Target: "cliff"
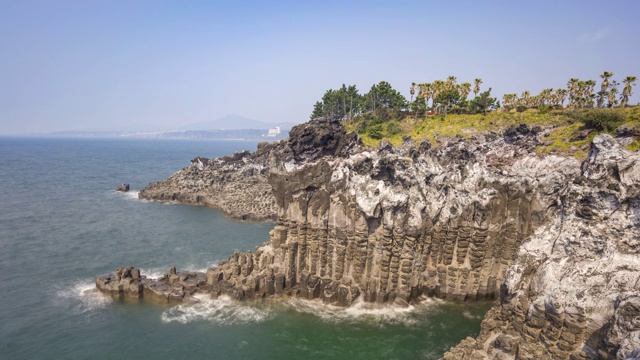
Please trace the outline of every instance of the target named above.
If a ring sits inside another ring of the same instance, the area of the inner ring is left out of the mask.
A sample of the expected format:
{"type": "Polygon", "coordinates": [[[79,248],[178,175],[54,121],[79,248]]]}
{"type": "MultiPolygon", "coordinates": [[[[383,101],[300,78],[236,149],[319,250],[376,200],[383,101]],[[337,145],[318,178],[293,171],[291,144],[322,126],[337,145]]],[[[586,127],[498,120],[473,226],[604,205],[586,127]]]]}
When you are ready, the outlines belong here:
{"type": "MultiPolygon", "coordinates": [[[[446,354],[444,358],[623,358],[640,346],[640,256],[640,154],[624,150],[611,135],[599,135],[594,139],[587,159],[582,163],[572,158],[538,155],[534,149],[546,131],[524,125],[507,130],[502,136],[492,133],[470,140],[452,141],[437,148],[408,139],[397,149],[384,142],[375,150],[362,147],[355,134],[346,134],[340,123],[318,120],[293,128],[287,141],[260,145],[257,151],[214,160],[196,158],[189,167],[142,191],[139,197],[212,205],[237,218],[277,219],[268,242],[254,252],[237,253],[206,273],[206,282],[201,275],[167,275],[160,287],[168,291],[177,284],[183,296],[196,291],[226,294],[238,299],[262,298],[277,295],[295,296],[348,306],[358,297],[370,302],[406,304],[428,296],[455,301],[497,299],[495,307],[486,315],[479,338],[466,340],[446,354]],[[189,289],[179,283],[190,279],[196,282],[189,289]]],[[[140,297],[153,283],[109,274],[96,280],[100,290],[140,297]],[[124,280],[129,287],[119,287],[124,280]]]]}

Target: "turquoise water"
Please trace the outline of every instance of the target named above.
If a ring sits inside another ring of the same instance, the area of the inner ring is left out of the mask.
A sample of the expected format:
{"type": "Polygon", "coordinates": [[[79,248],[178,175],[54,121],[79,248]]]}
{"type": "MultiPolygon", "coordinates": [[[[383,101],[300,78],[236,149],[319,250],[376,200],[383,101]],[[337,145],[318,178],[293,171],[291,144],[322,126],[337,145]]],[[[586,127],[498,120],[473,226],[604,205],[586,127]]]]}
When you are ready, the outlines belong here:
{"type": "Polygon", "coordinates": [[[203,299],[199,304],[171,306],[142,301],[115,300],[95,292],[92,287],[95,276],[113,271],[116,267],[133,265],[142,269],[145,274],[163,274],[170,265],[189,270],[202,270],[226,258],[235,250],[246,251],[264,243],[273,224],[236,222],[227,219],[218,211],[202,207],[137,201],[136,192],[150,182],[166,178],[198,155],[213,157],[244,149],[255,149],[256,142],[224,141],[70,139],[28,139],[0,138],[0,300],[0,359],[125,359],[142,358],[167,359],[215,358],[220,359],[429,359],[438,357],[464,337],[477,335],[481,318],[489,307],[487,303],[456,305],[431,300],[410,308],[376,308],[360,304],[347,310],[299,300],[239,304],[224,298],[216,300],[203,299]],[[133,191],[127,194],[117,193],[112,189],[124,182],[130,183],[133,191]]]}

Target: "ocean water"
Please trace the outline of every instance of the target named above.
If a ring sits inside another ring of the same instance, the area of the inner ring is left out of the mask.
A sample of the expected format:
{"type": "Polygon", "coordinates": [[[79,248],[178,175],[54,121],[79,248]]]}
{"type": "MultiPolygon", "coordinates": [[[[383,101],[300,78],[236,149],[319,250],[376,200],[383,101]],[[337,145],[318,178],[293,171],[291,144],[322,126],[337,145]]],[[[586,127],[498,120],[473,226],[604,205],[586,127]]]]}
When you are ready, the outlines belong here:
{"type": "Polygon", "coordinates": [[[432,300],[407,308],[377,307],[361,303],[346,309],[300,300],[237,303],[226,298],[213,300],[203,297],[199,304],[170,306],[146,301],[114,299],[94,291],[94,276],[112,272],[116,267],[132,265],[141,268],[146,275],[161,275],[171,266],[191,270],[202,270],[227,258],[234,250],[245,251],[266,242],[273,224],[238,222],[227,219],[218,211],[202,207],[139,201],[136,192],[150,182],[164,179],[198,155],[214,157],[245,149],[255,150],[256,142],[110,139],[38,139],[0,138],[0,359],[330,359],[436,359],[463,338],[477,335],[483,315],[490,308],[490,303],[452,304],[432,300]],[[132,191],[126,194],[114,192],[114,188],[124,182],[130,183],[132,191]]]}

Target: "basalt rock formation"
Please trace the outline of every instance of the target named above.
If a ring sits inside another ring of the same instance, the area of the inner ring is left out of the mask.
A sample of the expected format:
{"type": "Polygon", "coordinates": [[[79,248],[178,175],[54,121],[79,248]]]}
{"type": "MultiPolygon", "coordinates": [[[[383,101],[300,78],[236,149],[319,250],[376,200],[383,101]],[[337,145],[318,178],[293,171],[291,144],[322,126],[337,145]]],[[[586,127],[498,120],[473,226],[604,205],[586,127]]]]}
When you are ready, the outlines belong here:
{"type": "MultiPolygon", "coordinates": [[[[206,281],[190,290],[247,299],[286,295],[349,306],[357,297],[369,302],[407,304],[429,296],[455,301],[497,299],[494,308],[487,314],[478,339],[468,338],[448,353],[445,358],[624,358],[640,347],[640,256],[640,154],[624,150],[611,135],[598,135],[593,141],[588,158],[583,163],[573,158],[539,155],[534,150],[546,131],[522,125],[508,130],[501,136],[495,133],[469,140],[453,140],[433,149],[427,141],[416,144],[408,137],[398,149],[383,141],[376,150],[362,147],[355,134],[346,134],[340,122],[317,120],[292,129],[289,140],[273,144],[261,144],[257,151],[214,160],[196,158],[192,165],[163,182],[150,185],[140,196],[160,200],[173,200],[217,206],[229,214],[277,220],[268,242],[253,252],[237,253],[206,273],[206,281]],[[261,208],[250,205],[256,192],[265,194],[254,201],[265,201],[261,208]],[[253,194],[242,200],[242,191],[253,194]]],[[[98,278],[98,288],[109,289],[98,278]]]]}
{"type": "Polygon", "coordinates": [[[126,268],[119,268],[112,274],[107,274],[96,279],[96,287],[103,292],[117,297],[140,298],[147,298],[163,302],[171,302],[196,301],[191,296],[199,292],[209,292],[211,287],[207,285],[207,281],[204,273],[198,272],[177,272],[175,267],[170,268],[164,276],[156,279],[151,279],[141,274],[140,270],[131,266],[126,268]]]}
{"type": "Polygon", "coordinates": [[[116,189],[115,190],[119,192],[128,192],[130,189],[130,185],[125,183],[126,184],[122,184],[120,187],[116,187],[116,189]]]}

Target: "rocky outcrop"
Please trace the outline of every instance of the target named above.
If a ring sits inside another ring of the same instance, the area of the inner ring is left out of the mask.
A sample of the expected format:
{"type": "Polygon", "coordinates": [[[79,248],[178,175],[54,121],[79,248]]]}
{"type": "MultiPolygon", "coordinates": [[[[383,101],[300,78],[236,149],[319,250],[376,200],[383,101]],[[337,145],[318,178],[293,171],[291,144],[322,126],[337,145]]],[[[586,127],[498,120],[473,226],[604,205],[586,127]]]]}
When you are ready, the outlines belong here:
{"type": "MultiPolygon", "coordinates": [[[[221,209],[228,217],[244,220],[274,220],[275,208],[275,200],[266,178],[270,167],[265,158],[243,151],[232,155],[216,159],[198,157],[192,160],[190,166],[177,172],[165,180],[150,184],[138,193],[140,199],[159,201],[163,202],[174,201],[190,204],[204,205],[221,209]]],[[[262,142],[258,149],[267,152],[276,147],[262,142]]]]}
{"type": "Polygon", "coordinates": [[[157,279],[151,279],[141,274],[140,270],[133,267],[119,268],[112,274],[108,274],[101,276],[96,279],[96,285],[97,289],[103,292],[117,297],[140,298],[146,298],[164,302],[172,302],[195,301],[192,297],[195,293],[202,292],[206,293],[210,292],[210,288],[207,283],[204,273],[196,272],[177,272],[175,267],[170,268],[164,276],[157,279]]]}
{"type": "Polygon", "coordinates": [[[123,184],[119,187],[116,187],[116,191],[121,192],[128,192],[130,189],[130,185],[128,184],[123,184]]]}
{"type": "MultiPolygon", "coordinates": [[[[507,130],[502,137],[493,132],[480,139],[450,141],[432,149],[427,141],[416,144],[408,137],[399,149],[383,142],[377,149],[362,148],[356,135],[346,135],[340,123],[318,120],[293,129],[289,140],[270,145],[262,144],[254,154],[244,153],[225,159],[195,159],[191,166],[164,182],[159,191],[172,200],[206,203],[226,209],[212,188],[252,178],[257,186],[269,187],[276,224],[267,243],[251,252],[233,254],[228,261],[208,270],[202,288],[216,296],[225,294],[237,299],[294,296],[348,306],[358,297],[368,302],[407,304],[429,296],[455,301],[497,299],[495,306],[486,316],[478,339],[467,338],[444,357],[453,359],[468,358],[625,358],[640,346],[637,341],[637,297],[640,281],[640,154],[626,151],[609,135],[596,136],[585,161],[551,155],[543,157],[535,152],[545,130],[522,125],[507,130]],[[243,177],[233,177],[249,169],[260,169],[243,177]]],[[[224,196],[250,189],[246,184],[224,196]]]]}
{"type": "MultiPolygon", "coordinates": [[[[465,340],[444,357],[448,359],[474,358],[561,359],[627,359],[640,346],[638,308],[640,286],[640,154],[624,151],[610,135],[599,135],[593,141],[589,155],[575,175],[566,179],[560,188],[552,193],[557,199],[551,208],[552,214],[519,249],[517,258],[505,273],[504,290],[499,303],[485,316],[479,338],[465,340]]],[[[537,173],[534,166],[523,174],[523,181],[537,173]]]]}
{"type": "Polygon", "coordinates": [[[150,184],[138,193],[140,199],[164,202],[174,201],[189,204],[204,205],[220,209],[229,217],[242,220],[275,220],[277,211],[272,188],[267,179],[270,170],[288,168],[296,161],[313,160],[322,156],[344,157],[351,150],[358,139],[356,134],[346,135],[340,122],[317,120],[294,127],[290,132],[290,138],[270,144],[265,142],[259,144],[254,154],[246,150],[232,155],[214,159],[199,157],[192,160],[190,166],[177,172],[165,180],[150,184]]]}

